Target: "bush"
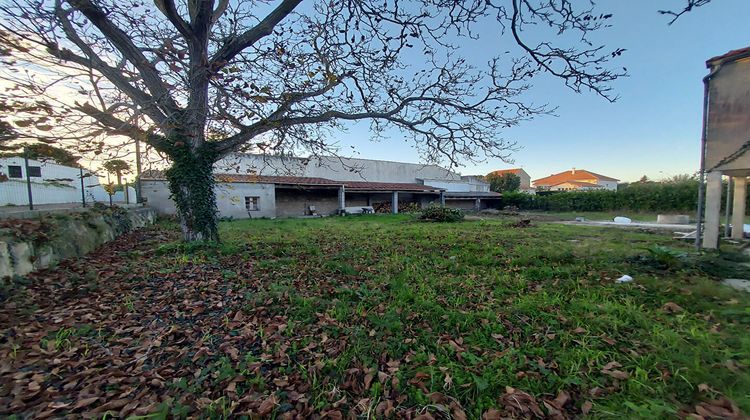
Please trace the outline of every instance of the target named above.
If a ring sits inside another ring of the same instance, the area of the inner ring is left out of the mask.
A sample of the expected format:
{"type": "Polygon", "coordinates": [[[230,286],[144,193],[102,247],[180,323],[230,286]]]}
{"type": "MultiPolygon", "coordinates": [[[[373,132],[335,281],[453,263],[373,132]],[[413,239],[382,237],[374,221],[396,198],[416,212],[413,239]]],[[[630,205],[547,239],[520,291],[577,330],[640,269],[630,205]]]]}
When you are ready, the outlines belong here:
{"type": "Polygon", "coordinates": [[[420,218],[422,220],[441,222],[457,222],[464,219],[464,212],[459,209],[431,206],[422,211],[420,218]]]}
{"type": "Polygon", "coordinates": [[[649,182],[625,184],[621,184],[616,191],[542,192],[536,195],[532,195],[521,193],[503,193],[501,207],[514,206],[523,210],[563,211],[622,211],[645,212],[693,212],[697,205],[697,201],[699,181],[693,178],[687,178],[678,180],[662,182],[649,182]]]}

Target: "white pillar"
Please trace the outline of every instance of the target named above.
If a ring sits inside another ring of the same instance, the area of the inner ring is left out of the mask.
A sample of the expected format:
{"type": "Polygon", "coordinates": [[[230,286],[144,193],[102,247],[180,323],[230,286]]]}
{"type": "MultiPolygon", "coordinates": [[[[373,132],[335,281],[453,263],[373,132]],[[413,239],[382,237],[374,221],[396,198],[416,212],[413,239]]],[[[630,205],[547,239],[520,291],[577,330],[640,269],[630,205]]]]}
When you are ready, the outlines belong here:
{"type": "Polygon", "coordinates": [[[734,185],[734,196],[732,208],[732,238],[739,239],[743,239],[746,204],[747,178],[743,176],[741,177],[733,177],[734,185]]]}
{"type": "Polygon", "coordinates": [[[440,194],[440,205],[441,207],[445,207],[446,204],[445,195],[443,191],[441,191],[440,194]]]}
{"type": "Polygon", "coordinates": [[[719,242],[719,235],[721,214],[722,178],[722,172],[714,171],[707,173],[706,181],[706,193],[705,216],[703,235],[703,247],[710,249],[717,249],[719,242]]]}
{"type": "Polygon", "coordinates": [[[394,214],[398,214],[398,192],[396,191],[395,190],[392,194],[392,204],[391,202],[392,212],[394,214]]]}
{"type": "Polygon", "coordinates": [[[339,210],[342,214],[345,208],[345,188],[342,184],[339,189],[338,193],[339,205],[339,210]]]}

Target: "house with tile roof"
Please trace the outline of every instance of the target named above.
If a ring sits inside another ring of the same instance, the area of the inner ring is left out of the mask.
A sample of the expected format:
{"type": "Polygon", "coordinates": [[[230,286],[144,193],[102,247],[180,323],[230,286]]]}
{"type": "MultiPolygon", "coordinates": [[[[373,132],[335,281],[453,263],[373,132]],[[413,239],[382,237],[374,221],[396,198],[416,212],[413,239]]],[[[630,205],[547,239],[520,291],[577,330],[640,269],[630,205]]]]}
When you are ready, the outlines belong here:
{"type": "MultiPolygon", "coordinates": [[[[219,215],[226,218],[293,217],[367,212],[388,203],[393,213],[398,213],[399,203],[413,203],[420,207],[436,205],[475,210],[492,207],[499,203],[500,194],[489,191],[489,184],[478,179],[471,179],[435,165],[431,165],[352,158],[274,156],[240,154],[216,163],[214,169],[216,202],[219,215]]],[[[163,171],[151,170],[143,173],[140,178],[142,193],[151,207],[163,214],[175,214],[176,210],[163,171]]]]}
{"type": "Polygon", "coordinates": [[[552,191],[583,191],[606,190],[616,191],[619,180],[614,178],[595,173],[587,170],[572,168],[571,170],[565,171],[542,178],[533,181],[533,186],[539,190],[552,191]]]}

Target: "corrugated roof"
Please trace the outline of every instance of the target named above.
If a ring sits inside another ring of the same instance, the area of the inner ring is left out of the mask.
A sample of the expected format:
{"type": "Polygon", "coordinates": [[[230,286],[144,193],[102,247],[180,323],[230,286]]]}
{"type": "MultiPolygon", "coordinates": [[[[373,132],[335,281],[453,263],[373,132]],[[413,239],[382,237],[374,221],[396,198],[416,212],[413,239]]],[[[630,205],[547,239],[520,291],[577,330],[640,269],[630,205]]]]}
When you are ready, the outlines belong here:
{"type": "MultiPolygon", "coordinates": [[[[282,176],[270,176],[243,174],[214,174],[215,178],[219,182],[236,183],[250,183],[316,186],[339,186],[344,185],[347,190],[356,191],[432,191],[440,189],[431,186],[413,183],[390,183],[374,182],[352,181],[336,181],[324,178],[308,177],[282,176]]],[[[140,175],[142,180],[161,181],[167,180],[163,171],[155,170],[149,170],[144,172],[140,175]]]]}
{"type": "Polygon", "coordinates": [[[750,47],[733,50],[726,53],[709,59],[706,62],[707,67],[712,67],[716,62],[720,62],[733,61],[742,58],[746,57],[750,57],[750,47]]]}
{"type": "Polygon", "coordinates": [[[536,185],[550,186],[569,181],[581,181],[592,178],[605,181],[619,181],[618,179],[612,178],[585,170],[577,169],[573,170],[570,170],[552,175],[547,177],[538,179],[532,182],[536,185]]]}

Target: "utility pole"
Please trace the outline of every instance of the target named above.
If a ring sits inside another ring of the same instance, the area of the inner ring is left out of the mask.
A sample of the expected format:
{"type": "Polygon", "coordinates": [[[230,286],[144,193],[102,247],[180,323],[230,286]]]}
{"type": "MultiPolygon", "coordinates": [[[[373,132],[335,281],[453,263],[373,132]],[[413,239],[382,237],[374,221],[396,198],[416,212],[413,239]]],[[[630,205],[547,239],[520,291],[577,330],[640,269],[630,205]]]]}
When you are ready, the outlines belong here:
{"type": "MultiPolygon", "coordinates": [[[[136,195],[136,204],[140,204],[142,202],[141,181],[140,177],[142,168],[141,163],[141,155],[140,146],[139,135],[135,135],[136,171],[135,187],[136,195]]],[[[138,121],[140,116],[138,108],[136,108],[135,115],[135,123],[136,129],[138,126],[138,121]]]]}
{"type": "Polygon", "coordinates": [[[83,168],[79,167],[80,179],[81,195],[82,201],[82,205],[85,209],[86,205],[85,192],[83,168]]]}
{"type": "Polygon", "coordinates": [[[29,210],[34,210],[33,201],[32,189],[29,170],[28,149],[27,147],[24,147],[24,162],[26,177],[29,206],[29,210]]]}

